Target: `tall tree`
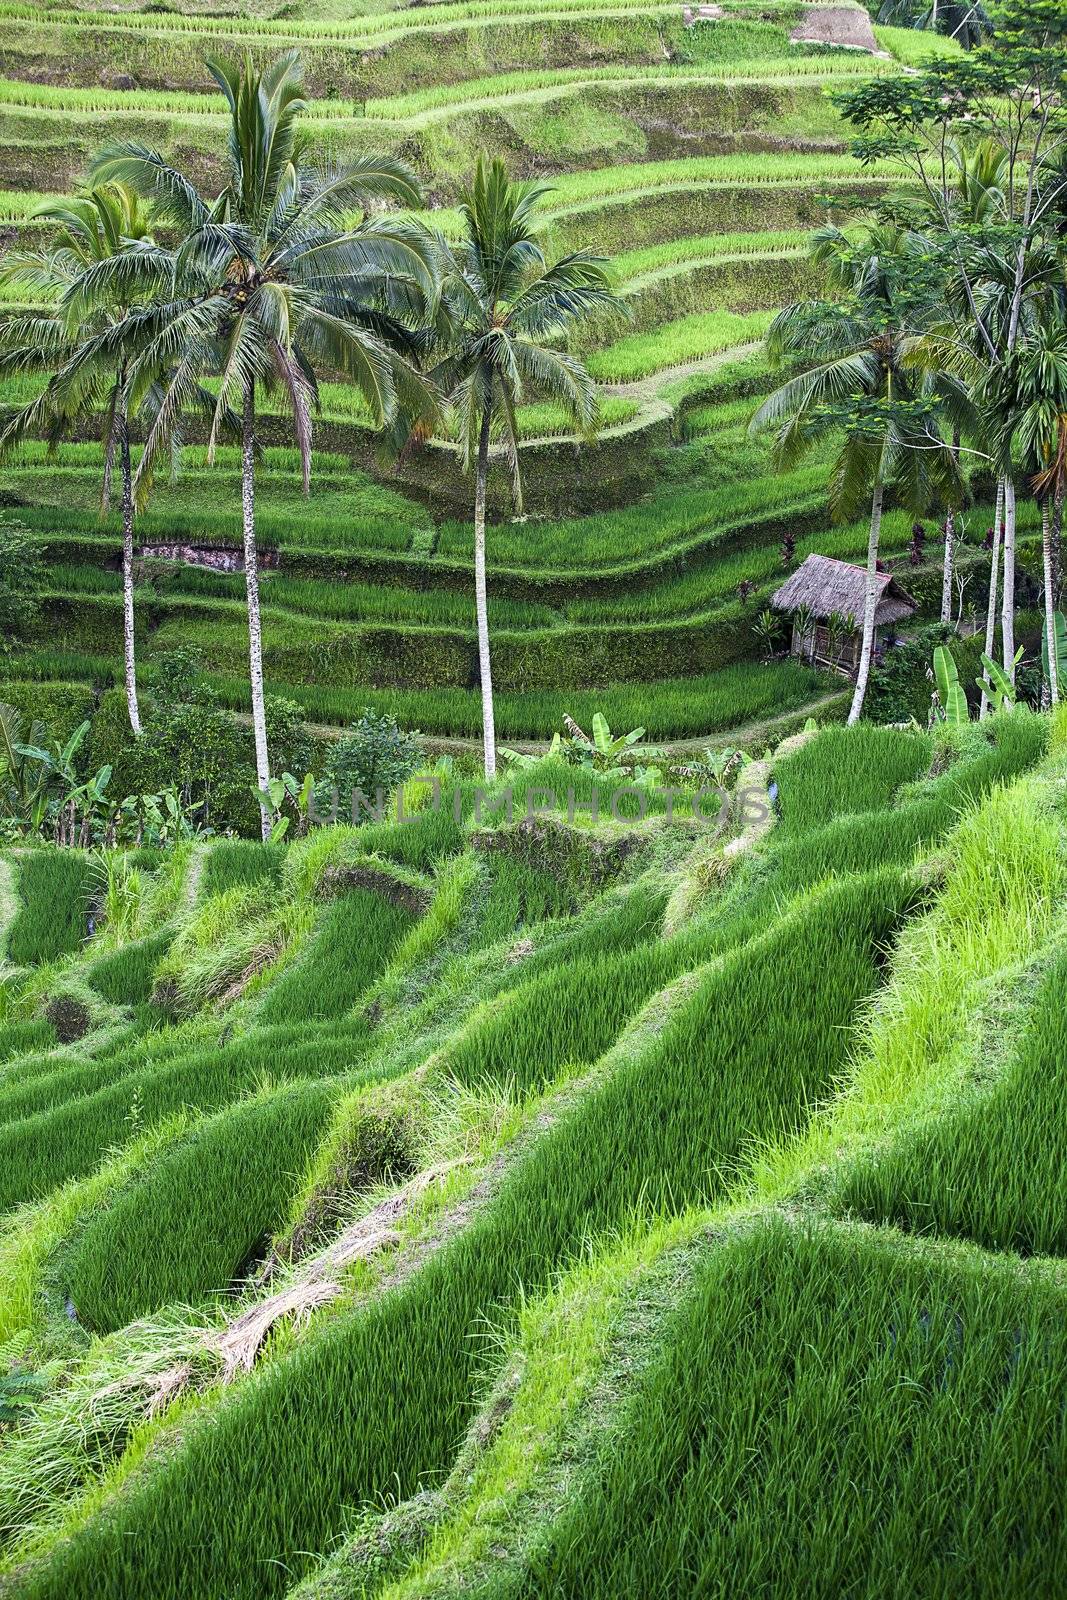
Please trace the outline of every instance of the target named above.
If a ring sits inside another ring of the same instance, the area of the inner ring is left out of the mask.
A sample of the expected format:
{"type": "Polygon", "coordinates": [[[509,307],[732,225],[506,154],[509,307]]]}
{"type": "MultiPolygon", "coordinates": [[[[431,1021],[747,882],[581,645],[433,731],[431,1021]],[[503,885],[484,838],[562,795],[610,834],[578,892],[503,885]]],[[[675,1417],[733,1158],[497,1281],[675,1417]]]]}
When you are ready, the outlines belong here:
{"type": "Polygon", "coordinates": [[[828,267],[830,284],[845,296],[837,302],[809,301],[786,308],[773,322],[766,341],[772,363],[803,361],[808,366],[769,396],[752,418],[751,431],[776,427],[775,460],[780,470],[789,470],[815,446],[835,437],[838,443],[830,469],[830,509],[834,520],[850,520],[869,504],[869,525],[861,654],[848,722],[855,723],[862,714],[873,651],[878,590],[878,556],[883,510],[887,492],[916,512],[924,511],[935,496],[950,502],[960,491],[958,464],[941,431],[941,401],[906,364],[916,295],[921,309],[920,241],[888,223],[864,227],[855,239],[831,228],[816,235],[815,256],[828,267]]]}
{"type": "Polygon", "coordinates": [[[577,251],[548,266],[539,237],[537,207],[548,189],[542,185],[510,182],[504,162],[482,158],[461,202],[464,235],[454,245],[443,244],[443,283],[437,331],[438,358],[428,375],[455,408],[463,466],[475,465],[474,533],[475,596],[483,728],[484,771],[487,779],[496,773],[496,744],[486,579],[486,503],[491,439],[499,435],[510,469],[515,507],[521,515],[522,493],[516,409],[524,399],[546,399],[559,403],[577,429],[588,435],[596,428],[596,389],[584,365],[559,345],[573,328],[596,312],[621,309],[612,293],[603,259],[577,251]]]}
{"type": "MultiPolygon", "coordinates": [[[[422,202],[418,183],[405,165],[389,156],[367,156],[347,163],[313,162],[299,134],[303,76],[298,53],[288,52],[260,74],[247,57],[242,65],[207,63],[228,107],[227,178],[221,193],[210,201],[162,156],[133,141],[113,145],[94,164],[98,181],[122,181],[151,203],[158,218],[180,236],[171,268],[150,302],[130,315],[116,335],[119,348],[137,351],[130,363],[130,392],[135,397],[164,363],[170,368],[133,485],[143,485],[170,444],[203,374],[214,374],[218,389],[207,443],[211,460],[228,414],[240,415],[242,524],[256,772],[261,794],[270,780],[264,694],[255,507],[256,418],[259,395],[278,397],[291,420],[306,493],[311,471],[312,412],[319,402],[318,372],[338,373],[359,388],[379,426],[394,416],[398,403],[432,417],[431,395],[414,370],[415,330],[433,291],[434,246],[425,230],[405,219],[368,213],[385,200],[409,208],[422,202]]],[[[262,806],[264,837],[271,826],[266,805],[262,806]]]]}
{"type": "MultiPolygon", "coordinates": [[[[90,364],[130,305],[116,300],[94,269],[122,254],[139,268],[162,259],[151,237],[148,216],[137,195],[125,185],[111,181],[70,200],[48,201],[33,216],[57,229],[48,249],[7,257],[0,277],[45,296],[45,308],[30,314],[14,314],[0,322],[0,372],[48,373],[51,379],[40,395],[7,420],[0,445],[9,445],[33,432],[45,431],[54,437],[76,421],[80,405],[76,375],[90,364]]],[[[123,547],[122,566],[123,596],[124,676],[129,719],[134,734],[141,730],[136,681],[133,579],[134,520],[127,357],[112,355],[109,364],[109,382],[105,408],[102,510],[110,509],[115,459],[119,462],[123,547]]]]}
{"type": "Polygon", "coordinates": [[[988,434],[996,441],[989,451],[990,464],[1004,479],[1004,539],[1003,640],[1005,671],[1014,679],[1014,603],[1015,485],[1010,444],[1016,421],[1016,356],[1029,331],[1031,303],[1055,267],[1054,239],[1067,193],[1067,166],[1063,161],[1067,127],[1062,91],[1067,64],[1067,14],[1059,0],[1010,0],[996,12],[996,36],[966,57],[935,62],[909,78],[866,85],[837,97],[846,117],[860,133],[852,149],[863,161],[894,159],[915,179],[926,202],[933,251],[942,261],[960,371],[970,363],[976,403],[986,414],[988,434]],[[978,141],[978,148],[993,153],[1000,170],[986,192],[988,208],[980,223],[960,217],[957,151],[961,140],[978,141]]]}

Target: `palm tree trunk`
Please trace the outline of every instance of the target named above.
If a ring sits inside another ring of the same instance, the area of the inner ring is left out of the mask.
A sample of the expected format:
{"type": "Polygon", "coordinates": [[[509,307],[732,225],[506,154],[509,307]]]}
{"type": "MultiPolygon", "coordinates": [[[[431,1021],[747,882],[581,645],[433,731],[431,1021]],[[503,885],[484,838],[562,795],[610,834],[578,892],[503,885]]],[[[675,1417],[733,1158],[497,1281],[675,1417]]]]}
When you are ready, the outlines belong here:
{"type": "Polygon", "coordinates": [[[129,719],[134,735],[141,734],[141,725],[137,694],[136,669],[133,567],[133,524],[134,518],[131,463],[128,419],[124,395],[120,393],[116,414],[122,484],[122,519],[123,541],[122,571],[123,581],[124,677],[129,719]]]}
{"type": "Polygon", "coordinates": [[[861,654],[854,694],[848,718],[848,725],[856,724],[862,713],[867,687],[874,642],[877,595],[877,565],[883,497],[883,486],[880,477],[875,486],[872,501],[866,572],[866,584],[861,654]]]}
{"type": "MultiPolygon", "coordinates": [[[[255,751],[257,786],[261,794],[266,790],[270,776],[265,717],[262,657],[262,646],[254,501],[254,381],[248,381],[245,387],[242,434],[242,499],[244,556],[248,619],[252,713],[255,751]]],[[[263,839],[269,838],[271,823],[266,805],[261,803],[261,822],[263,839]]]]}
{"type": "MultiPolygon", "coordinates": [[[[944,528],[945,539],[944,546],[942,594],[941,605],[941,623],[950,625],[952,616],[952,590],[955,536],[955,508],[949,507],[944,528]]],[[[954,430],[952,442],[952,451],[954,459],[958,462],[960,449],[960,430],[954,430]]]]}
{"type": "Polygon", "coordinates": [[[1051,517],[1049,504],[1047,496],[1042,503],[1042,536],[1045,600],[1045,628],[1048,665],[1045,688],[1051,705],[1055,705],[1059,699],[1058,676],[1058,665],[1056,653],[1055,602],[1053,576],[1051,525],[1051,517]]]}
{"type": "MultiPolygon", "coordinates": [[[[997,609],[1001,535],[1004,493],[1004,478],[998,479],[993,533],[994,539],[991,557],[984,653],[992,661],[993,655],[997,609]]],[[[979,712],[980,721],[991,711],[991,704],[983,691],[979,712]]]]}
{"type": "Polygon", "coordinates": [[[941,623],[950,625],[952,616],[952,591],[954,544],[954,510],[950,508],[947,513],[944,530],[945,536],[943,566],[943,578],[941,604],[941,623]]]}
{"type": "Polygon", "coordinates": [[[482,703],[484,772],[487,781],[496,775],[495,723],[487,607],[485,552],[486,499],[491,412],[488,403],[483,412],[477,459],[474,527],[475,537],[475,583],[479,670],[482,703]]]}
{"type": "Polygon", "coordinates": [[[1061,591],[1061,542],[1064,498],[1064,483],[1058,480],[1055,492],[1053,511],[1051,537],[1052,582],[1055,607],[1059,610],[1061,591]]]}
{"type": "Polygon", "coordinates": [[[1016,499],[1014,482],[1009,472],[1004,479],[1004,521],[1003,554],[1004,568],[1002,610],[1002,641],[1004,670],[1011,683],[1015,683],[1015,643],[1014,632],[1016,499]]]}

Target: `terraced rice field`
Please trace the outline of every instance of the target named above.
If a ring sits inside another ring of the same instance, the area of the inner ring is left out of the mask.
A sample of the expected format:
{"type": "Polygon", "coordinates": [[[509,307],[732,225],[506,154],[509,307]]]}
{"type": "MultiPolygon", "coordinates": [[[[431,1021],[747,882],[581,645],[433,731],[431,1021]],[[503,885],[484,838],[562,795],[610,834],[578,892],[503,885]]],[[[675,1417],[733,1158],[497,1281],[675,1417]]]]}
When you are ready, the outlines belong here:
{"type": "MultiPolygon", "coordinates": [[[[299,4],[257,19],[223,3],[198,13],[142,7],[0,5],[0,237],[14,249],[46,241],[35,211],[45,196],[68,192],[107,139],[135,136],[180,160],[210,190],[224,125],[203,61],[212,53],[301,49],[308,77],[308,135],[334,154],[393,150],[415,167],[435,226],[453,231],[457,190],[478,148],[506,149],[513,173],[546,178],[549,250],[599,249],[609,256],[628,317],[596,324],[579,347],[599,385],[601,437],[577,453],[562,412],[541,404],[519,409],[528,519],[512,523],[503,462],[491,472],[490,615],[496,636],[503,737],[546,739],[564,711],[587,715],[597,698],[625,719],[639,683],[646,689],[634,719],[663,739],[696,737],[826,702],[835,684],[760,663],[751,623],[777,582],[782,535],[837,555],[861,554],[862,529],[830,529],[818,467],[778,479],[744,430],[752,405],[771,383],[758,347],[776,307],[814,286],[804,241],[826,207],[879,193],[893,174],[853,161],[827,90],[861,76],[896,71],[916,40],[889,29],[879,56],[790,41],[803,6],[728,4],[719,20],[687,27],[678,7],[548,1],[532,9],[501,4],[440,4],[355,14],[349,4],[299,4]]],[[[367,413],[349,387],[326,382],[316,429],[312,497],[303,501],[283,417],[266,413],[257,509],[261,545],[278,559],[264,586],[268,690],[289,696],[325,727],[365,704],[389,705],[436,737],[465,740],[477,733],[469,486],[445,437],[383,475],[367,413]]],[[[117,515],[99,516],[99,445],[87,436],[52,453],[31,443],[0,464],[0,493],[22,522],[45,536],[50,592],[32,648],[0,669],[24,681],[65,679],[101,694],[116,677],[121,637],[117,515]]],[[[232,550],[240,539],[236,452],[224,447],[210,468],[193,438],[180,479],[160,486],[139,521],[138,645],[147,684],[156,657],[178,641],[195,646],[230,704],[244,706],[241,578],[173,559],[184,549],[232,550]]],[[[0,406],[30,400],[37,380],[0,382],[0,406]]],[[[893,553],[907,544],[904,526],[891,530],[893,553]]]]}
{"type": "MultiPolygon", "coordinates": [[[[172,1597],[713,1594],[1058,1594],[1067,1559],[1060,1513],[1064,1397],[1060,1049],[1064,960],[1064,720],[1017,711],[962,730],[830,729],[786,743],[731,796],[718,834],[699,826],[690,803],[625,822],[477,819],[462,784],[410,822],[324,829],[282,848],[229,840],[114,860],[105,912],[98,859],[29,849],[5,854],[0,1102],[0,1349],[30,1381],[30,1402],[0,1451],[4,1591],[20,1597],[172,1597]],[[73,933],[57,946],[44,903],[73,933]]],[[[516,784],[520,817],[526,795],[575,782],[574,770],[543,760],[516,784]]]]}

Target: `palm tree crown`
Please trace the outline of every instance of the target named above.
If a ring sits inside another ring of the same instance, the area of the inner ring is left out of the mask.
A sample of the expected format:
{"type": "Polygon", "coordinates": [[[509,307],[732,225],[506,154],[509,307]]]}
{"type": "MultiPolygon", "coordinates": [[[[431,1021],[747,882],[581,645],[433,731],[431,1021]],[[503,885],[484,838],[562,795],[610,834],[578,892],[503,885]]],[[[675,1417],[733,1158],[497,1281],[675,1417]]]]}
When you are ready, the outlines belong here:
{"type": "Polygon", "coordinates": [[[464,465],[470,465],[483,423],[500,432],[512,472],[518,510],[522,508],[516,408],[523,400],[539,398],[560,403],[577,429],[587,433],[596,425],[596,388],[584,364],[559,346],[573,327],[599,310],[620,310],[621,304],[612,292],[603,258],[577,251],[548,266],[540,239],[538,208],[549,186],[512,182],[502,161],[481,159],[460,204],[465,229],[460,242],[443,246],[443,282],[437,336],[446,353],[429,376],[455,407],[464,465]]]}
{"type": "Polygon", "coordinates": [[[424,229],[403,219],[368,214],[384,200],[411,207],[420,203],[419,185],[405,165],[386,156],[312,166],[298,132],[297,120],[304,107],[300,56],[289,51],[258,77],[250,66],[208,63],[230,109],[226,185],[213,201],[203,199],[189,180],[157,154],[133,141],[106,149],[93,168],[98,178],[119,179],[150,201],[157,217],[177,232],[179,243],[153,287],[155,296],[138,313],[136,376],[148,375],[154,366],[171,365],[173,371],[139,470],[149,472],[202,372],[216,373],[219,383],[209,443],[212,450],[229,409],[239,410],[257,384],[280,395],[290,411],[306,484],[310,473],[311,413],[318,401],[318,371],[338,372],[359,387],[377,424],[393,416],[399,398],[425,405],[426,397],[407,358],[414,346],[410,319],[420,313],[431,288],[432,245],[424,229]]]}
{"type": "MultiPolygon", "coordinates": [[[[360,389],[377,424],[393,418],[398,406],[432,416],[430,393],[410,362],[417,345],[415,326],[432,293],[435,247],[429,232],[413,222],[369,214],[383,201],[416,206],[422,197],[409,169],[387,156],[313,165],[298,130],[303,78],[298,54],[290,51],[259,75],[247,57],[242,67],[213,62],[208,65],[230,108],[226,183],[213,201],[204,199],[190,180],[156,153],[133,141],[112,146],[95,163],[97,178],[122,181],[151,203],[159,222],[177,235],[177,245],[162,258],[143,262],[121,255],[93,270],[112,279],[134,278],[146,297],[116,331],[116,344],[130,355],[130,387],[133,398],[167,372],[136,475],[142,489],[179,432],[183,412],[198,394],[203,374],[218,380],[207,443],[211,460],[221,431],[241,417],[242,511],[253,724],[258,788],[265,795],[270,778],[264,694],[254,495],[256,391],[278,395],[291,417],[306,491],[310,482],[312,413],[319,400],[318,372],[338,373],[360,389]]],[[[268,806],[263,802],[263,830],[269,832],[268,806]]]]}
{"type": "Polygon", "coordinates": [[[921,303],[921,239],[893,225],[877,224],[864,228],[856,241],[833,228],[816,235],[815,254],[830,266],[831,281],[846,297],[836,302],[807,301],[787,308],[773,322],[766,341],[773,361],[802,359],[810,364],[769,396],[753,417],[751,431],[776,426],[775,461],[781,470],[791,469],[814,445],[834,436],[840,441],[830,469],[830,509],[835,521],[852,519],[867,500],[871,503],[862,651],[849,721],[854,722],[862,713],[873,648],[878,550],[884,496],[887,488],[914,511],[923,511],[935,495],[954,505],[962,492],[958,463],[940,431],[944,399],[906,361],[921,303]]]}
{"type": "MultiPolygon", "coordinates": [[[[47,202],[34,215],[58,230],[49,249],[8,258],[3,277],[45,297],[45,311],[12,316],[0,324],[0,372],[49,372],[49,380],[42,391],[9,419],[0,438],[1,447],[43,430],[54,440],[103,398],[105,409],[102,511],[109,509],[115,457],[119,457],[122,491],[123,551],[123,622],[126,694],[131,728],[140,732],[134,641],[133,588],[133,496],[129,433],[128,357],[112,347],[113,334],[127,313],[127,306],[115,300],[114,289],[135,282],[130,274],[111,282],[111,264],[126,257],[140,268],[159,259],[148,216],[135,192],[121,182],[108,182],[69,200],[47,202]]],[[[158,400],[158,385],[150,386],[143,397],[147,405],[158,400]]]]}

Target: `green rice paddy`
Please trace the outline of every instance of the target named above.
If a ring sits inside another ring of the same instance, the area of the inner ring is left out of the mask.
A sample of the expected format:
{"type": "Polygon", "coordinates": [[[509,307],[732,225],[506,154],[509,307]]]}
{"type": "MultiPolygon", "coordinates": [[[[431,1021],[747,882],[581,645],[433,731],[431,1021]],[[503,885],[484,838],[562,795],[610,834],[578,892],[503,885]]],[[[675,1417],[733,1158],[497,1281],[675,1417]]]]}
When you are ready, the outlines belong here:
{"type": "MultiPolygon", "coordinates": [[[[188,852],[178,899],[140,892],[137,915],[58,959],[43,950],[9,993],[8,1053],[0,1078],[2,1325],[44,1374],[41,1396],[0,1453],[0,1513],[13,1592],[33,1596],[326,1594],[347,1569],[367,1595],[435,1594],[447,1583],[493,1592],[621,1594],[677,1584],[727,1594],[776,1570],[790,1595],[814,1593],[824,1569],[859,1594],[923,1593],[946,1564],[966,1590],[997,1560],[1036,1594],[1058,1568],[1062,1292],[1051,1256],[1060,1249],[1056,1080],[1062,981],[1062,721],[1014,712],[956,739],[894,729],[823,730],[773,761],[779,821],[719,872],[765,772],[716,841],[656,803],[643,821],[521,821],[526,793],[564,784],[558,761],[523,773],[510,824],[500,803],[478,822],[468,793],[418,824],[325,828],[280,850],[223,841],[188,852]],[[81,1041],[48,1055],[24,1028],[47,993],[85,976],[108,1001],[81,1041]],[[999,1031],[929,1029],[919,992],[966,992],[969,975],[1011,999],[999,1031]],[[136,1031],[146,985],[107,979],[122,952],[153,974],[154,1027],[136,1031]],[[567,1360],[550,1355],[556,1306],[572,1333],[567,1360]],[[389,1559],[362,1566],[367,1530],[389,1559]],[[946,1523],[961,1530],[947,1558],[936,1541],[946,1523]],[[857,1507],[844,1482],[871,1485],[857,1507]]],[[[573,778],[586,813],[592,786],[573,778]]]]}
{"type": "MultiPolygon", "coordinates": [[[[854,163],[827,89],[923,60],[933,36],[878,26],[885,58],[789,43],[801,9],[790,0],[724,0],[722,16],[686,27],[679,7],[620,0],[454,0],[411,7],[304,0],[280,7],[0,3],[0,224],[16,248],[47,242],[36,207],[69,187],[105,137],[136,134],[182,157],[209,190],[220,125],[205,55],[304,51],[311,132],[333,152],[394,150],[419,171],[433,225],[454,232],[458,189],[477,148],[505,149],[515,171],[548,182],[549,249],[606,252],[629,316],[594,326],[581,350],[598,384],[601,438],[580,448],[553,407],[519,409],[526,515],[515,518],[502,459],[491,470],[488,575],[499,741],[526,748],[487,796],[468,777],[481,728],[473,616],[471,493],[449,432],[386,470],[364,409],[342,383],[323,384],[308,498],[281,411],[264,408],[257,492],[267,690],[296,702],[317,751],[369,705],[424,733],[440,796],[401,820],[340,821],[270,845],[221,836],[127,859],[44,846],[0,848],[0,1591],[22,1600],[543,1600],[645,1597],[1058,1600],[1067,1587],[1064,1300],[1065,719],[1018,710],[960,730],[840,725],[849,699],[842,679],[766,653],[754,624],[791,562],[813,552],[862,560],[867,526],[831,525],[823,460],[778,476],[747,421],[774,381],[759,344],[778,305],[805,290],[810,229],[883,191],[894,173],[854,163]],[[661,776],[612,806],[617,780],[542,754],[567,715],[588,731],[598,710],[617,732],[642,727],[661,776]],[[701,765],[708,746],[750,753],[724,797],[701,765]]],[[[48,714],[58,735],[121,706],[120,524],[100,511],[101,448],[89,425],[56,447],[32,440],[0,461],[3,507],[41,539],[48,589],[35,635],[0,659],[0,700],[48,714]]],[[[223,708],[249,713],[238,452],[224,444],[212,466],[194,426],[178,476],[158,481],[136,524],[135,614],[142,697],[165,650],[192,645],[223,708]]],[[[911,517],[888,507],[881,550],[929,616],[940,600],[936,528],[915,564],[911,517]]],[[[981,578],[988,505],[964,517],[960,560],[981,578]]],[[[1020,503],[1020,562],[1031,561],[1040,512],[1020,503]]],[[[0,409],[32,399],[37,380],[7,378],[0,409]]]]}

